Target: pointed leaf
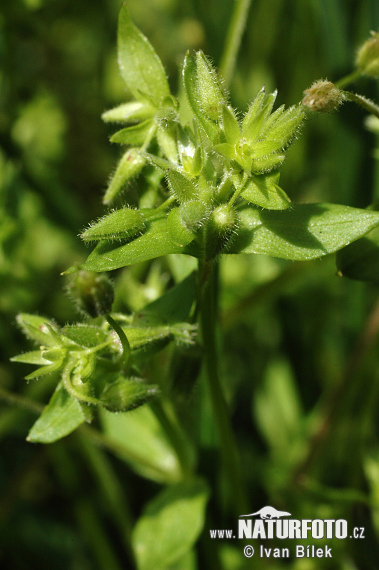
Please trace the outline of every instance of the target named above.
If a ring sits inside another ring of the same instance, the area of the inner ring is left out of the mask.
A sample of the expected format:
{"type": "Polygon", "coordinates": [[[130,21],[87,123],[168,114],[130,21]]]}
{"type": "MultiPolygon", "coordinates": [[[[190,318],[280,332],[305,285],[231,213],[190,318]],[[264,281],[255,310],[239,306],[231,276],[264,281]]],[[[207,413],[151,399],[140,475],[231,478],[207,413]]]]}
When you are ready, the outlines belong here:
{"type": "Polygon", "coordinates": [[[240,196],[247,201],[253,204],[272,210],[282,210],[288,208],[290,205],[290,200],[286,194],[276,183],[279,177],[278,172],[273,175],[254,176],[249,179],[240,196]]]}
{"type": "Polygon", "coordinates": [[[232,242],[228,249],[228,253],[252,253],[265,254],[280,258],[296,260],[307,260],[314,259],[333,253],[364,235],[379,224],[379,212],[370,211],[332,204],[322,203],[318,204],[309,204],[295,205],[286,210],[280,211],[261,210],[253,208],[247,208],[239,212],[239,220],[238,235],[232,242]]]}
{"type": "Polygon", "coordinates": [[[138,101],[141,93],[148,96],[157,107],[159,107],[164,98],[169,96],[170,92],[164,68],[158,56],[148,40],[138,29],[131,20],[126,4],[124,4],[121,9],[119,17],[118,32],[118,59],[121,74],[129,90],[138,101]]]}
{"type": "Polygon", "coordinates": [[[155,114],[156,110],[154,107],[146,102],[140,101],[130,101],[132,102],[125,103],[103,113],[101,118],[106,122],[129,123],[135,121],[142,121],[151,117],[155,114]]]}
{"type": "Polygon", "coordinates": [[[118,456],[127,461],[134,470],[142,476],[157,482],[165,483],[178,481],[182,475],[179,461],[160,423],[149,406],[145,406],[132,413],[124,413],[116,414],[101,410],[100,415],[104,432],[110,443],[115,445],[115,452],[118,456]]]}
{"type": "Polygon", "coordinates": [[[196,60],[197,74],[196,78],[197,82],[197,90],[199,98],[199,103],[206,116],[212,120],[219,121],[221,113],[221,108],[226,98],[216,71],[208,60],[201,51],[196,53],[196,60]]]}
{"type": "Polygon", "coordinates": [[[371,282],[379,285],[379,228],[376,228],[366,236],[352,243],[338,252],[336,259],[337,267],[339,271],[340,275],[352,279],[371,282]]]}
{"type": "Polygon", "coordinates": [[[149,119],[135,125],[122,129],[111,136],[110,140],[112,143],[116,143],[134,146],[142,146],[147,138],[150,137],[151,132],[156,129],[155,127],[150,119],[149,119]]]}
{"type": "Polygon", "coordinates": [[[43,411],[41,415],[28,433],[27,441],[38,443],[51,443],[65,437],[73,431],[86,420],[86,415],[82,409],[81,405],[76,399],[69,395],[62,385],[62,383],[59,383],[50,401],[43,411]]]}
{"type": "Polygon", "coordinates": [[[172,486],[162,491],[151,501],[134,529],[132,542],[137,560],[139,570],[165,570],[182,557],[193,546],[203,529],[205,517],[205,509],[209,494],[206,484],[200,479],[193,479],[172,486]]]}

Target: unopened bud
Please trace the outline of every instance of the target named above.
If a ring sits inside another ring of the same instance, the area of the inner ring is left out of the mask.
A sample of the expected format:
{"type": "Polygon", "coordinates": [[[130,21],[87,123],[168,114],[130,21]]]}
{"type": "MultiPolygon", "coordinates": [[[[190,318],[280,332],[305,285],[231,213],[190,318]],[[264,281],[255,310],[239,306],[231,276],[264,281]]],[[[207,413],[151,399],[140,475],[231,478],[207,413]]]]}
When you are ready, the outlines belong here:
{"type": "Polygon", "coordinates": [[[68,291],[75,301],[79,310],[94,318],[100,315],[108,314],[111,310],[114,298],[114,292],[112,283],[106,275],[89,271],[81,270],[75,276],[72,282],[68,287],[68,291]]]}
{"type": "Polygon", "coordinates": [[[237,224],[237,216],[233,207],[229,204],[223,204],[216,207],[213,211],[207,223],[206,230],[206,258],[209,260],[215,258],[223,250],[230,238],[237,224]]]}
{"type": "Polygon", "coordinates": [[[356,62],[358,69],[361,73],[375,78],[379,78],[379,35],[377,32],[371,31],[372,38],[363,43],[363,44],[359,49],[357,53],[356,62]]]}
{"type": "Polygon", "coordinates": [[[146,384],[141,380],[137,378],[125,378],[120,376],[105,388],[101,396],[101,402],[104,407],[110,411],[115,412],[121,412],[130,411],[143,405],[151,399],[159,394],[159,386],[146,384]]]}
{"type": "Polygon", "coordinates": [[[344,96],[342,91],[336,87],[333,83],[326,80],[321,80],[316,82],[308,89],[304,91],[305,95],[303,99],[302,104],[310,109],[310,110],[320,112],[330,112],[336,110],[340,104],[344,101],[344,96]]]}

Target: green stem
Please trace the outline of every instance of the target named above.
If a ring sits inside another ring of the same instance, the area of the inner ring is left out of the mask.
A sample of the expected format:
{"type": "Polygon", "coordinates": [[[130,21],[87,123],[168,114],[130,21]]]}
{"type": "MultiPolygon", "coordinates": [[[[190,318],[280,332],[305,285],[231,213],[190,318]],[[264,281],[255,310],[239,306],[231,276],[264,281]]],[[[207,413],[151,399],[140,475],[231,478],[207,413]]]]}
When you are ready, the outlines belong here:
{"type": "Polygon", "coordinates": [[[238,514],[244,513],[246,508],[246,498],[241,475],[239,456],[227,405],[219,377],[217,348],[216,343],[216,319],[217,311],[215,299],[215,279],[217,268],[217,261],[206,262],[200,262],[199,273],[200,278],[199,289],[199,299],[201,335],[204,352],[205,367],[209,388],[215,423],[218,433],[221,449],[221,454],[228,481],[229,490],[233,493],[234,505],[238,514]]]}
{"type": "Polygon", "coordinates": [[[119,358],[127,365],[131,352],[131,348],[128,340],[121,326],[120,326],[109,314],[105,317],[112,329],[115,331],[119,338],[122,346],[122,353],[119,358]]]}
{"type": "Polygon", "coordinates": [[[221,58],[220,69],[221,74],[224,79],[225,87],[228,88],[232,78],[240,45],[247,20],[247,16],[250,6],[251,0],[235,0],[234,10],[226,38],[224,51],[221,58]]]}
{"type": "Polygon", "coordinates": [[[361,95],[357,94],[347,91],[342,91],[345,98],[345,100],[356,103],[370,113],[379,118],[379,106],[369,99],[361,95]]]}
{"type": "Polygon", "coordinates": [[[341,89],[345,87],[347,85],[354,82],[362,76],[362,73],[358,70],[356,70],[342,78],[336,82],[334,82],[334,84],[337,88],[341,89]]]}

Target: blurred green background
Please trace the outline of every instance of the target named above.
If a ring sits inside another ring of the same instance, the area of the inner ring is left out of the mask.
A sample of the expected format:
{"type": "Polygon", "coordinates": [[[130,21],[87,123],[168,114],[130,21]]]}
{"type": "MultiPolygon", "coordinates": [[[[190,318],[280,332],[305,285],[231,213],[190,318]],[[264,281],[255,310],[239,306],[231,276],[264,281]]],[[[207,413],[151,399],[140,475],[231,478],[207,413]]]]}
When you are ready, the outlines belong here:
{"type": "MultiPolygon", "coordinates": [[[[23,378],[31,368],[8,363],[10,357],[30,348],[14,324],[17,312],[45,314],[61,324],[78,319],[64,291],[63,269],[84,259],[88,252],[77,236],[90,221],[104,213],[101,198],[120,151],[107,142],[112,129],[101,122],[101,112],[126,100],[126,93],[117,69],[116,36],[120,0],[13,0],[0,6],[0,375],[1,389],[27,399],[24,408],[5,399],[0,405],[0,567],[7,568],[107,569],[132,568],[128,551],[128,532],[143,506],[159,489],[159,484],[137,477],[117,453],[103,451],[75,435],[47,447],[26,443],[25,438],[36,416],[29,401],[47,402],[57,378],[26,384],[23,378]]],[[[225,349],[222,369],[249,490],[251,513],[269,503],[292,513],[298,518],[345,518],[367,529],[365,541],[336,541],[333,561],[262,562],[245,560],[238,545],[208,545],[207,528],[225,528],[234,524],[221,504],[213,503],[195,559],[174,568],[293,568],[303,570],[316,568],[377,569],[379,556],[379,400],[378,336],[379,316],[376,286],[338,278],[333,258],[307,263],[290,263],[258,256],[231,256],[222,260],[221,318],[225,349]]],[[[263,84],[267,91],[279,88],[277,105],[300,102],[303,90],[318,78],[338,79],[352,70],[356,49],[379,24],[378,0],[253,0],[230,92],[233,105],[244,111],[263,84]]],[[[364,208],[379,197],[379,170],[373,154],[379,141],[364,127],[364,112],[346,104],[338,114],[309,117],[283,168],[281,185],[294,201],[330,201],[364,208]]],[[[174,91],[180,88],[180,66],[187,49],[202,49],[218,66],[234,3],[230,0],[128,0],[131,16],[161,56],[174,91]]],[[[186,272],[181,261],[158,261],[117,272],[117,310],[134,310],[162,293],[171,276],[186,272]]],[[[200,467],[205,474],[216,460],[211,434],[204,433],[200,467]]],[[[377,82],[362,78],[353,88],[368,97],[378,98],[377,82]]],[[[140,181],[133,182],[131,201],[140,181]]]]}

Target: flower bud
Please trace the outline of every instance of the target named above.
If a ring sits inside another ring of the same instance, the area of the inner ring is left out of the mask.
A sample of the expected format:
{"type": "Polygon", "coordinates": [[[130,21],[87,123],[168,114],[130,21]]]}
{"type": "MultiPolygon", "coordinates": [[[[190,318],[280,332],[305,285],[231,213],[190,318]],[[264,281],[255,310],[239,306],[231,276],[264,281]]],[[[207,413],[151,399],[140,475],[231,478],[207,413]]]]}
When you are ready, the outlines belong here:
{"type": "Polygon", "coordinates": [[[174,243],[184,246],[190,243],[196,236],[196,230],[199,228],[206,216],[206,207],[202,202],[193,200],[193,201],[186,202],[179,207],[171,210],[167,218],[167,225],[170,237],[174,243]]]}
{"type": "Polygon", "coordinates": [[[206,230],[206,259],[210,260],[217,256],[224,248],[229,240],[237,224],[237,216],[233,207],[229,204],[221,204],[214,209],[207,223],[206,230]]]}
{"type": "Polygon", "coordinates": [[[145,384],[142,380],[135,378],[125,378],[121,376],[114,381],[106,386],[101,396],[100,400],[103,406],[110,411],[115,412],[126,411],[130,411],[139,407],[148,402],[153,397],[159,394],[159,390],[158,386],[145,384]]]}
{"type": "Polygon", "coordinates": [[[222,107],[225,98],[220,81],[215,70],[208,60],[201,51],[196,53],[197,77],[197,87],[200,105],[207,117],[213,120],[218,121],[220,118],[222,107]]]}
{"type": "Polygon", "coordinates": [[[371,31],[372,38],[363,43],[363,44],[359,49],[357,53],[356,62],[358,69],[361,73],[369,76],[375,78],[379,78],[379,34],[373,31],[371,31]]]}
{"type": "Polygon", "coordinates": [[[306,95],[303,99],[302,104],[308,107],[311,111],[324,112],[330,112],[336,110],[340,104],[344,101],[344,96],[341,90],[336,87],[333,83],[326,80],[320,80],[312,84],[314,85],[304,91],[306,95]]]}
{"type": "Polygon", "coordinates": [[[114,298],[114,293],[113,286],[109,278],[104,274],[100,274],[90,271],[80,270],[75,276],[68,288],[70,294],[76,302],[78,310],[83,312],[94,318],[100,315],[108,314],[111,310],[114,298]]]}

